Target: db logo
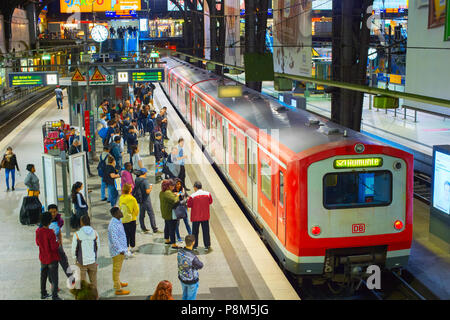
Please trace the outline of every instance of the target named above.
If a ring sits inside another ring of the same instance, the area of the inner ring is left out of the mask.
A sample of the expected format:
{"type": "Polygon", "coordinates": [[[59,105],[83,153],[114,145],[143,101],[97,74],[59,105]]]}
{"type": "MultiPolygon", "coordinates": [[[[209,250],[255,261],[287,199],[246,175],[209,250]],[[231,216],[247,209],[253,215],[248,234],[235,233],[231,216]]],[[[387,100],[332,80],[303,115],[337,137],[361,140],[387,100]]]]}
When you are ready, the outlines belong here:
{"type": "Polygon", "coordinates": [[[352,233],[364,233],[365,231],[365,224],[353,224],[352,227],[352,233]]]}

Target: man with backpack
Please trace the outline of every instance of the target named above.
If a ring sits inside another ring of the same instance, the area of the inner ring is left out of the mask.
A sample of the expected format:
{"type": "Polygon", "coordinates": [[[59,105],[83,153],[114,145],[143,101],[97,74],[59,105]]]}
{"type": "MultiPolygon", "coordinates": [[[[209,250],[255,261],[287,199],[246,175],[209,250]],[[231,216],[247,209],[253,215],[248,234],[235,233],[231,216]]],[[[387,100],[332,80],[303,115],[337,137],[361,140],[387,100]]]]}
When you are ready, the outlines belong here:
{"type": "Polygon", "coordinates": [[[99,238],[97,233],[90,225],[90,219],[88,215],[83,215],[80,219],[80,223],[81,227],[79,231],[75,232],[72,241],[72,256],[80,270],[80,281],[86,281],[86,271],[89,277],[90,284],[97,290],[97,259],[100,246],[99,238]]]}
{"type": "Polygon", "coordinates": [[[109,156],[110,156],[109,150],[110,150],[108,146],[104,146],[102,154],[101,154],[99,159],[99,163],[97,167],[99,177],[101,177],[101,201],[107,201],[106,192],[107,187],[105,182],[103,178],[103,173],[105,172],[106,166],[106,161],[108,157],[109,156]]]}
{"type": "Polygon", "coordinates": [[[145,226],[145,213],[147,212],[153,232],[154,233],[159,233],[155,220],[155,216],[153,210],[150,197],[150,193],[152,189],[152,185],[148,183],[147,176],[147,168],[141,168],[137,173],[138,176],[135,180],[135,187],[133,190],[132,194],[136,199],[139,205],[139,220],[141,229],[143,233],[148,233],[149,231],[145,226]]]}

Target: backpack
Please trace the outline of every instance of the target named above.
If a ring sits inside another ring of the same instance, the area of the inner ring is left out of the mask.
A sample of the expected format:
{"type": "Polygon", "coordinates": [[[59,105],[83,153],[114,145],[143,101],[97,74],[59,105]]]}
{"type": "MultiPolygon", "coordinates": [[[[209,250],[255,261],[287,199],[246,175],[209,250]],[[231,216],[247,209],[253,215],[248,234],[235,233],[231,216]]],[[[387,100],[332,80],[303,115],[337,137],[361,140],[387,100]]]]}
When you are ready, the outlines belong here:
{"type": "Polygon", "coordinates": [[[104,127],[102,128],[98,131],[98,135],[103,139],[105,139],[107,136],[108,127],[104,127]]]}
{"type": "MultiPolygon", "coordinates": [[[[76,260],[79,264],[83,265],[82,254],[82,240],[80,240],[78,236],[78,232],[76,232],[75,235],[77,239],[77,244],[75,252],[76,260]]],[[[95,260],[97,260],[97,253],[98,247],[97,243],[98,235],[96,232],[96,237],[94,241],[94,246],[95,260]]]]}
{"type": "Polygon", "coordinates": [[[132,196],[135,198],[138,203],[142,203],[143,199],[141,187],[142,183],[136,183],[134,188],[132,192],[132,196]]]}
{"type": "Polygon", "coordinates": [[[103,177],[103,173],[105,172],[106,166],[106,158],[107,158],[106,156],[103,160],[101,156],[100,155],[100,160],[98,166],[97,165],[98,175],[101,177],[103,177]]]}

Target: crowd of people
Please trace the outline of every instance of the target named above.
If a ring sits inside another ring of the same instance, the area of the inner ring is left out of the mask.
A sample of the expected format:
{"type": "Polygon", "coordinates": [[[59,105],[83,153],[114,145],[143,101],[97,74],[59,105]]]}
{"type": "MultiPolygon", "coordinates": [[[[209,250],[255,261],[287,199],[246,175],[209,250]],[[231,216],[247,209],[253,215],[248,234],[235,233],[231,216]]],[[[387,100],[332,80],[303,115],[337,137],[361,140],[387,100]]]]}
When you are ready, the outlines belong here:
{"type": "MultiPolygon", "coordinates": [[[[120,280],[120,274],[125,260],[133,257],[138,250],[136,243],[137,219],[142,233],[150,233],[145,224],[145,215],[149,217],[150,226],[153,234],[164,233],[164,243],[177,251],[178,275],[183,291],[182,299],[195,300],[197,293],[199,276],[197,271],[204,266],[197,256],[199,228],[202,228],[204,246],[207,251],[211,250],[209,227],[210,212],[209,208],[213,201],[210,193],[202,189],[202,182],[196,181],[193,185],[194,192],[189,196],[186,184],[184,138],[178,138],[176,145],[168,153],[164,144],[169,138],[167,134],[167,108],[163,107],[158,111],[153,105],[153,96],[154,84],[137,85],[134,91],[135,100],[132,104],[129,100],[113,105],[106,100],[99,106],[101,113],[97,133],[102,139],[103,151],[100,155],[97,170],[101,184],[101,201],[109,201],[111,218],[108,228],[108,239],[109,251],[112,261],[112,273],[115,295],[127,295],[131,292],[125,289],[129,284],[120,280]],[[161,190],[159,194],[159,207],[164,223],[164,232],[160,231],[156,222],[151,197],[153,186],[148,179],[149,171],[144,164],[141,155],[142,147],[139,143],[139,137],[144,137],[149,136],[148,154],[155,157],[155,178],[157,183],[161,182],[161,190]],[[187,235],[184,239],[185,247],[178,246],[183,240],[179,231],[181,219],[186,228],[187,235]]],[[[71,255],[80,271],[81,288],[71,290],[77,300],[84,296],[98,298],[97,285],[97,265],[99,248],[102,241],[97,233],[91,226],[88,203],[83,195],[83,184],[77,181],[72,187],[71,199],[74,209],[70,224],[76,231],[73,235],[71,255]]],[[[41,299],[51,296],[46,291],[47,277],[52,285],[52,298],[58,300],[58,262],[67,276],[74,283],[74,271],[70,269],[67,257],[63,250],[60,229],[64,223],[56,205],[50,205],[47,212],[43,213],[40,226],[36,232],[36,243],[39,247],[41,266],[41,299]]],[[[165,280],[160,282],[150,300],[173,299],[171,292],[173,284],[165,280]]],[[[78,152],[82,139],[73,132],[68,142],[73,152],[78,152]]]]}
{"type": "Polygon", "coordinates": [[[121,26],[117,28],[117,31],[112,25],[109,29],[110,37],[112,39],[116,38],[119,39],[123,39],[128,35],[129,38],[137,38],[139,29],[136,26],[132,27],[133,26],[123,27],[121,26]]]}

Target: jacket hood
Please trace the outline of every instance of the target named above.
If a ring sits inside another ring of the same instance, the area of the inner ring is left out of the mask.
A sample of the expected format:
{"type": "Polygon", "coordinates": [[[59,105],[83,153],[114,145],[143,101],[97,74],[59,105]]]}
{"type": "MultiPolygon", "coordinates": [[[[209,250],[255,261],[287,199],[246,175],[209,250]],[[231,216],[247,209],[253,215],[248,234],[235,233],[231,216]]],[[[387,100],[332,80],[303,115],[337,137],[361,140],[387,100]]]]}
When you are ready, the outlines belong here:
{"type": "Polygon", "coordinates": [[[79,236],[82,237],[86,239],[95,239],[95,234],[94,229],[90,226],[84,226],[80,229],[79,234],[79,236]]]}

